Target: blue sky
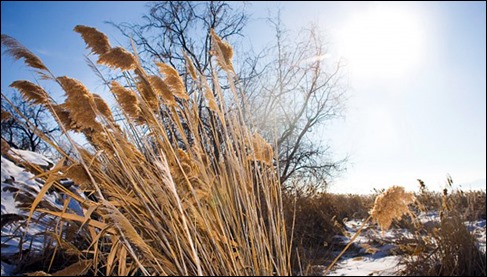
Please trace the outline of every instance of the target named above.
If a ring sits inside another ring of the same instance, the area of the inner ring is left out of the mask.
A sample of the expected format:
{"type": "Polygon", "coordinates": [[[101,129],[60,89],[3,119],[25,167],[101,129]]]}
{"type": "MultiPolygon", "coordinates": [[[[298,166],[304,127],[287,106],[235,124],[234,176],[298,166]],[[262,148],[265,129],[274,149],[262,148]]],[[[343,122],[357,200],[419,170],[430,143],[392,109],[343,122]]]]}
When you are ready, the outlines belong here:
{"type": "MultiPolygon", "coordinates": [[[[301,2],[253,2],[247,7],[252,17],[246,29],[245,39],[252,42],[257,50],[272,40],[272,29],[265,24],[265,18],[281,7],[283,23],[295,31],[313,22],[317,23],[330,40],[330,54],[348,59],[346,70],[350,87],[348,105],[344,119],[339,119],[318,134],[331,144],[337,158],[349,155],[348,170],[335,180],[331,188],[333,192],[369,193],[374,188],[402,185],[412,189],[417,189],[417,178],[423,179],[430,188],[440,189],[444,187],[448,172],[462,188],[485,188],[486,162],[486,2],[396,2],[392,3],[372,2],[301,2]]],[[[13,36],[38,55],[55,74],[71,76],[82,81],[93,91],[100,90],[99,82],[83,60],[83,54],[87,54],[83,40],[71,30],[78,24],[93,26],[106,33],[114,45],[124,41],[117,30],[103,22],[139,21],[146,9],[143,2],[11,2],[1,1],[1,33],[13,36]]],[[[17,79],[33,79],[33,74],[25,70],[24,65],[2,55],[1,92],[9,92],[8,84],[17,79]]]]}

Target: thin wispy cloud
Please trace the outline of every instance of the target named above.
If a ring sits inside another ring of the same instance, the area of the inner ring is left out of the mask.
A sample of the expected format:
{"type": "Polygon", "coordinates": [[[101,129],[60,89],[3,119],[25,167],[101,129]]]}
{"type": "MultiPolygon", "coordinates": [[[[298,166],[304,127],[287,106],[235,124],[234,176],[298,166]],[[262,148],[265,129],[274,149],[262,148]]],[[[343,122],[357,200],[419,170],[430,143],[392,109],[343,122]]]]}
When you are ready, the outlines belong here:
{"type": "Polygon", "coordinates": [[[41,55],[48,57],[52,57],[59,56],[61,55],[56,55],[56,54],[50,51],[42,49],[34,49],[34,52],[41,55]]]}

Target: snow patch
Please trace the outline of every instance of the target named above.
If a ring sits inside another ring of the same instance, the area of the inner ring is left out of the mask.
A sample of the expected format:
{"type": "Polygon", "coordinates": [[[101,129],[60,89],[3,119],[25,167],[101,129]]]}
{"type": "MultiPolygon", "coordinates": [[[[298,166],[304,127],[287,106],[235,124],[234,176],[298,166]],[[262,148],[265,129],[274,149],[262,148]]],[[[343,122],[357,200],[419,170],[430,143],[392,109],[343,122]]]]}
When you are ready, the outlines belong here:
{"type": "Polygon", "coordinates": [[[49,159],[40,154],[33,152],[25,150],[15,149],[11,148],[9,152],[11,152],[14,157],[17,158],[22,161],[26,161],[30,163],[42,166],[52,166],[54,163],[49,159]]]}
{"type": "Polygon", "coordinates": [[[354,258],[349,258],[339,263],[339,267],[326,276],[391,276],[396,274],[399,269],[397,265],[400,260],[400,256],[388,256],[380,258],[375,259],[370,257],[365,257],[362,256],[354,258]]]}

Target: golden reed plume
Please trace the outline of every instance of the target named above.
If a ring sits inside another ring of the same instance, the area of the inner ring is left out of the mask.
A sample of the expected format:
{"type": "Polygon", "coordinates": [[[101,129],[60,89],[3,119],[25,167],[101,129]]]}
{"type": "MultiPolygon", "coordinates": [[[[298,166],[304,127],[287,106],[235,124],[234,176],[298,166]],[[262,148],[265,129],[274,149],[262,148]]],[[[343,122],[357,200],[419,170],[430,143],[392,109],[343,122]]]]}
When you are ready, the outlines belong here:
{"type": "Polygon", "coordinates": [[[184,86],[183,80],[181,78],[178,73],[173,67],[163,63],[157,62],[156,65],[158,66],[160,71],[165,77],[164,81],[168,86],[173,94],[175,96],[182,99],[187,100],[189,99],[189,97],[184,86]]]}
{"type": "Polygon", "coordinates": [[[130,89],[126,88],[115,81],[112,81],[111,86],[111,90],[114,94],[123,111],[132,119],[138,119],[141,114],[140,104],[136,94],[130,89]]]}
{"type": "Polygon", "coordinates": [[[224,41],[215,33],[213,29],[212,28],[211,33],[213,40],[213,46],[214,50],[213,53],[217,58],[217,62],[220,67],[225,70],[231,71],[235,70],[233,68],[232,60],[233,56],[233,50],[230,44],[224,41]]]}
{"type": "Polygon", "coordinates": [[[190,58],[186,53],[187,52],[183,52],[183,54],[186,64],[187,69],[192,79],[196,81],[197,79],[197,72],[195,67],[190,58]]]}
{"type": "Polygon", "coordinates": [[[161,96],[165,104],[171,106],[176,106],[177,104],[169,86],[158,76],[152,75],[151,75],[147,77],[147,78],[151,86],[156,93],[161,96]]]}
{"type": "Polygon", "coordinates": [[[64,76],[56,78],[62,86],[64,91],[66,92],[67,98],[65,102],[66,106],[65,105],[66,110],[70,112],[70,117],[80,129],[84,129],[89,128],[99,131],[103,129],[102,125],[96,121],[96,112],[94,108],[96,108],[95,100],[93,96],[83,84],[79,81],[75,79],[64,76]]]}
{"type": "Polygon", "coordinates": [[[12,56],[17,60],[24,59],[26,64],[33,68],[48,71],[47,67],[45,66],[39,58],[13,38],[7,35],[1,34],[1,44],[7,48],[6,52],[12,56]]]}
{"type": "Polygon", "coordinates": [[[415,201],[415,197],[413,193],[405,192],[404,188],[399,186],[393,186],[386,191],[380,195],[376,197],[373,209],[370,212],[373,219],[381,226],[382,230],[387,230],[391,224],[394,219],[400,219],[402,215],[410,212],[408,205],[415,201]]]}
{"type": "Polygon", "coordinates": [[[130,70],[135,69],[137,64],[135,58],[131,53],[124,49],[120,47],[116,47],[111,49],[105,53],[100,55],[97,63],[108,66],[115,69],[118,68],[122,70],[130,70]]]}
{"type": "Polygon", "coordinates": [[[80,33],[83,39],[87,45],[87,48],[91,48],[93,52],[99,55],[105,54],[107,52],[111,49],[111,47],[107,36],[96,29],[92,27],[89,27],[81,25],[77,25],[73,30],[80,33]]]}
{"type": "Polygon", "coordinates": [[[10,86],[10,87],[15,88],[20,91],[23,97],[26,101],[30,101],[36,104],[45,105],[49,102],[49,97],[46,91],[39,86],[30,82],[31,81],[22,80],[18,80],[20,81],[14,81],[10,86]]]}
{"type": "Polygon", "coordinates": [[[8,120],[12,118],[11,112],[10,114],[9,112],[2,109],[1,112],[1,122],[7,121],[8,120]]]}

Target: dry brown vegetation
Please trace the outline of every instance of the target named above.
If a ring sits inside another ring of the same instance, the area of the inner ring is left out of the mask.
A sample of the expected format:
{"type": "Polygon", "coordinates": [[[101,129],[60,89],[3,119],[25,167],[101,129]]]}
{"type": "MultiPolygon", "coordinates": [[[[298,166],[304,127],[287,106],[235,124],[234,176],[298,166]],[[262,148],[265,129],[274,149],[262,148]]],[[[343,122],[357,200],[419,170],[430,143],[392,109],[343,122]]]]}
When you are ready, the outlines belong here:
{"type": "Polygon", "coordinates": [[[426,224],[418,224],[410,225],[410,229],[415,235],[414,239],[402,245],[406,253],[402,262],[405,268],[402,274],[406,275],[437,276],[485,276],[487,272],[486,253],[480,250],[474,237],[465,224],[466,221],[485,219],[485,209],[486,193],[481,191],[474,191],[464,192],[458,189],[451,192],[453,184],[451,177],[447,177],[447,186],[442,193],[427,192],[424,182],[419,180],[421,192],[417,196],[420,202],[419,208],[425,212],[439,212],[440,220],[436,225],[426,224]]]}
{"type": "MultiPolygon", "coordinates": [[[[412,203],[413,195],[396,188],[376,195],[341,195],[324,193],[292,195],[288,194],[284,195],[285,210],[288,228],[294,228],[293,237],[292,267],[294,274],[314,275],[323,273],[319,266],[330,264],[336,257],[334,252],[343,250],[347,245],[334,239],[336,235],[342,235],[349,236],[345,230],[343,222],[349,219],[362,219],[366,221],[370,214],[375,215],[379,225],[390,228],[404,228],[416,235],[414,239],[399,238],[395,241],[380,239],[377,243],[388,243],[396,245],[395,253],[404,255],[403,265],[408,269],[397,274],[410,276],[421,275],[458,275],[470,273],[476,276],[485,276],[485,264],[482,259],[485,255],[480,252],[472,235],[464,225],[464,221],[485,219],[485,206],[486,196],[484,191],[471,191],[465,192],[458,190],[446,194],[427,190],[423,182],[423,186],[413,197],[417,200],[412,203]],[[418,214],[435,212],[442,214],[441,222],[435,225],[436,229],[432,228],[432,222],[421,224],[416,218],[418,214]],[[400,206],[396,204],[404,200],[411,204],[400,206]],[[392,213],[381,214],[389,209],[392,213]],[[391,221],[395,214],[397,220],[391,221]],[[290,221],[294,219],[294,227],[290,221]],[[407,216],[398,216],[406,213],[407,216]]],[[[353,239],[348,250],[352,252],[361,250],[353,247],[353,239]]],[[[363,224],[368,229],[374,227],[363,224]]]]}
{"type": "Polygon", "coordinates": [[[287,230],[293,230],[288,232],[289,236],[292,236],[292,266],[294,274],[311,274],[313,265],[322,265],[330,262],[332,258],[332,251],[340,250],[345,246],[335,240],[335,235],[343,235],[344,231],[344,220],[355,218],[360,218],[365,219],[368,215],[368,211],[373,204],[374,196],[355,195],[351,194],[346,195],[325,193],[284,193],[283,198],[284,208],[287,230]]]}

